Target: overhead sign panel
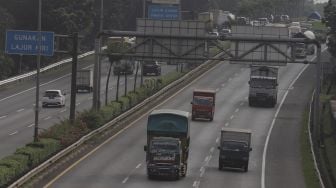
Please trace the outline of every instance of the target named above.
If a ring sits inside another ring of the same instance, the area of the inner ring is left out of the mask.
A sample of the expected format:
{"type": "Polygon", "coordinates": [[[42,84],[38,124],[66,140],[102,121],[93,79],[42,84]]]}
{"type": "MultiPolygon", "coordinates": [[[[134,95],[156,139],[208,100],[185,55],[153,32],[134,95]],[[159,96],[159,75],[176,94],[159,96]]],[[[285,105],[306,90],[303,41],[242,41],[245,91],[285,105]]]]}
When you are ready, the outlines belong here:
{"type": "Polygon", "coordinates": [[[190,61],[190,63],[199,63],[203,61],[198,61],[199,58],[204,58],[205,48],[205,40],[199,39],[197,38],[206,36],[205,24],[204,22],[193,20],[188,21],[172,20],[161,20],[141,19],[137,19],[137,32],[146,34],[151,35],[161,35],[166,37],[159,37],[155,38],[149,37],[136,37],[136,46],[135,52],[137,56],[143,57],[142,60],[153,60],[164,61],[169,62],[186,63],[190,61]],[[189,39],[185,39],[181,38],[172,38],[175,36],[185,36],[189,37],[189,39]],[[183,58],[189,58],[194,60],[183,60],[183,58]],[[194,39],[190,39],[191,35],[194,39]]]}
{"type": "Polygon", "coordinates": [[[34,31],[12,30],[8,30],[6,33],[6,41],[5,52],[8,54],[32,55],[34,55],[52,56],[54,51],[54,34],[53,32],[49,32],[41,31],[43,32],[34,31]],[[41,40],[39,40],[39,36],[41,36],[41,40]]]}
{"type": "MultiPolygon", "coordinates": [[[[288,49],[289,49],[289,45],[285,43],[274,43],[276,42],[268,43],[257,42],[237,41],[232,41],[230,48],[231,54],[234,54],[234,58],[230,59],[230,63],[250,64],[263,65],[275,65],[280,66],[287,64],[283,62],[288,62],[290,55],[288,49]]],[[[263,26],[233,26],[232,29],[232,36],[237,37],[248,37],[257,39],[268,38],[285,39],[289,39],[289,32],[287,27],[263,26]]]]}
{"type": "Polygon", "coordinates": [[[180,0],[152,0],[152,3],[163,4],[180,4],[180,0]]]}
{"type": "Polygon", "coordinates": [[[164,5],[158,5],[151,4],[148,8],[148,16],[150,19],[163,20],[175,20],[179,19],[179,10],[178,6],[164,5]]]}

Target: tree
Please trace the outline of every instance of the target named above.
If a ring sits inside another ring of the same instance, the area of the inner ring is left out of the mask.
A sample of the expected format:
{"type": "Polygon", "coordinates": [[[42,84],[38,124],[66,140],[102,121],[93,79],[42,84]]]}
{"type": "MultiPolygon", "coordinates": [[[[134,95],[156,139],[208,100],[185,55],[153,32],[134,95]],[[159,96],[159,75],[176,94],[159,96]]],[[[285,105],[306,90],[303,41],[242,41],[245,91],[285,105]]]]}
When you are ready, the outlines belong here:
{"type": "Polygon", "coordinates": [[[332,56],[335,57],[336,57],[336,7],[332,1],[330,0],[329,0],[328,4],[325,6],[324,11],[325,19],[324,17],[323,21],[326,25],[326,26],[330,28],[330,30],[328,34],[328,38],[329,38],[327,45],[328,45],[328,49],[332,56]]]}
{"type": "Polygon", "coordinates": [[[8,58],[10,57],[4,55],[3,53],[0,53],[0,80],[2,80],[7,78],[11,76],[12,76],[14,68],[14,63],[11,58],[8,58]]]}

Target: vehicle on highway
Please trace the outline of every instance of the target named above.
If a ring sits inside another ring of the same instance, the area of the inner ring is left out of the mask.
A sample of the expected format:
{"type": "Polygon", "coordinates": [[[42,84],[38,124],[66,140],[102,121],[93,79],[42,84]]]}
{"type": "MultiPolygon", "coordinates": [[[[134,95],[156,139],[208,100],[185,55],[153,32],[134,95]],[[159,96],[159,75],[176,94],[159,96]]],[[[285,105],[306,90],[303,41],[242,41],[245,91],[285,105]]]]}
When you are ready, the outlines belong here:
{"type": "Polygon", "coordinates": [[[278,68],[276,67],[262,66],[257,66],[253,65],[250,67],[251,73],[250,71],[249,90],[249,94],[248,98],[249,106],[263,106],[265,105],[273,107],[275,106],[277,102],[278,84],[278,68]]]}
{"type": "Polygon", "coordinates": [[[268,24],[269,24],[269,22],[268,18],[258,18],[258,20],[262,26],[264,26],[268,24]]]}
{"type": "Polygon", "coordinates": [[[245,17],[238,17],[237,20],[237,25],[247,25],[248,23],[247,18],[245,17]]]}
{"type": "Polygon", "coordinates": [[[193,99],[191,103],[192,105],[192,120],[194,120],[198,118],[202,118],[208,119],[211,121],[213,121],[215,110],[215,101],[216,91],[214,90],[207,90],[195,89],[193,92],[193,99]]]}
{"type": "Polygon", "coordinates": [[[65,106],[65,96],[66,94],[61,92],[61,90],[46,90],[42,98],[42,107],[54,106],[63,107],[65,106]]]}
{"type": "Polygon", "coordinates": [[[219,170],[221,170],[225,168],[241,168],[242,170],[246,172],[248,171],[249,157],[251,150],[252,152],[251,144],[251,140],[252,134],[250,130],[239,129],[233,128],[223,128],[221,131],[220,143],[218,147],[219,151],[219,167],[218,165],[219,170]]]}
{"type": "Polygon", "coordinates": [[[78,92],[83,91],[83,90],[88,92],[92,92],[93,88],[93,71],[90,69],[84,69],[80,70],[77,70],[76,81],[76,91],[78,92]]]}
{"type": "Polygon", "coordinates": [[[251,21],[251,25],[254,26],[263,26],[260,21],[256,20],[252,20],[254,21],[251,21]]]}
{"type": "Polygon", "coordinates": [[[222,35],[227,36],[231,35],[231,29],[222,29],[219,31],[219,35],[222,35]]]}
{"type": "Polygon", "coordinates": [[[177,180],[181,177],[185,177],[187,172],[187,164],[189,153],[190,134],[189,117],[189,112],[182,111],[178,110],[164,109],[155,110],[148,116],[147,129],[147,145],[144,146],[144,150],[146,154],[147,174],[149,179],[157,177],[169,177],[173,178],[177,180]]]}
{"type": "Polygon", "coordinates": [[[144,75],[153,74],[157,76],[161,75],[161,65],[156,61],[145,61],[142,66],[142,74],[144,75]]]}
{"type": "Polygon", "coordinates": [[[307,45],[303,43],[296,43],[294,46],[294,54],[295,58],[306,58],[307,56],[307,50],[306,52],[307,45]]]}
{"type": "Polygon", "coordinates": [[[122,59],[122,60],[119,61],[115,63],[115,64],[113,68],[113,73],[114,75],[123,74],[133,74],[134,70],[135,61],[122,59]]]}

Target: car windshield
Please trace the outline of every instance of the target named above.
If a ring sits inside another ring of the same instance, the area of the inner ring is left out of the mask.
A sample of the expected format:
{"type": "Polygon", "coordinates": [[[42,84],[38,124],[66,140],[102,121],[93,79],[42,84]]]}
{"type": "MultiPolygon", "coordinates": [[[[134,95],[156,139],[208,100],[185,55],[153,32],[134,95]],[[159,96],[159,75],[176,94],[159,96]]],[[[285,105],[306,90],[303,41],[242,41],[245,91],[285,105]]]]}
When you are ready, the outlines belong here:
{"type": "Polygon", "coordinates": [[[193,104],[198,105],[211,106],[213,103],[213,98],[209,97],[195,96],[193,102],[193,104]]]}
{"type": "Polygon", "coordinates": [[[44,96],[47,97],[59,97],[60,96],[58,91],[46,91],[44,96]]]}

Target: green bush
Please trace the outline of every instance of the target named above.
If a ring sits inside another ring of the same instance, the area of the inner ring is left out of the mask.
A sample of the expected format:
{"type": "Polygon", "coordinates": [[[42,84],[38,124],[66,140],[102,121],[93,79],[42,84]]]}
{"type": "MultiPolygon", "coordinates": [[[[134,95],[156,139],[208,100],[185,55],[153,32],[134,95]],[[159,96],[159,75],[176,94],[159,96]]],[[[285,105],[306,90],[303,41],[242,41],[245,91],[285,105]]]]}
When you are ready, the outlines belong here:
{"type": "Polygon", "coordinates": [[[122,108],[121,110],[122,106],[119,102],[113,101],[109,104],[114,110],[113,113],[114,117],[118,116],[119,115],[122,113],[122,108]]]}
{"type": "Polygon", "coordinates": [[[48,153],[43,149],[37,147],[33,147],[25,146],[26,147],[18,148],[15,153],[16,154],[20,154],[28,156],[29,160],[28,165],[31,169],[32,168],[36,166],[42,162],[48,155],[48,153]]]}
{"type": "Polygon", "coordinates": [[[103,119],[104,123],[105,123],[113,119],[114,115],[114,110],[113,106],[109,105],[105,106],[100,109],[100,113],[103,119]]]}
{"type": "Polygon", "coordinates": [[[145,87],[140,87],[136,89],[135,92],[135,94],[136,92],[138,96],[138,100],[139,102],[143,100],[147,97],[147,92],[145,87]]]}
{"type": "MultiPolygon", "coordinates": [[[[4,171],[0,171],[4,174],[0,175],[1,176],[5,177],[4,176],[8,178],[13,178],[17,177],[21,175],[27,170],[29,169],[29,157],[21,154],[15,154],[6,157],[0,160],[0,169],[6,168],[6,170],[4,171]]],[[[1,177],[0,178],[1,180],[1,177]]]]}
{"type": "Polygon", "coordinates": [[[81,118],[85,125],[91,130],[93,130],[99,127],[104,124],[104,119],[100,113],[99,112],[91,111],[84,111],[81,118]]]}
{"type": "Polygon", "coordinates": [[[136,93],[132,91],[131,93],[130,91],[127,95],[127,96],[130,100],[130,104],[131,106],[135,106],[135,105],[139,103],[137,102],[141,100],[138,99],[138,97],[137,93],[136,93]]]}
{"type": "Polygon", "coordinates": [[[0,188],[4,188],[8,186],[5,185],[8,185],[10,181],[11,182],[14,177],[15,179],[15,173],[13,169],[14,168],[9,168],[5,166],[0,166],[0,188]]]}
{"type": "Polygon", "coordinates": [[[122,96],[124,97],[120,97],[118,102],[121,103],[121,108],[123,112],[128,110],[130,107],[130,99],[128,97],[122,96]]]}

